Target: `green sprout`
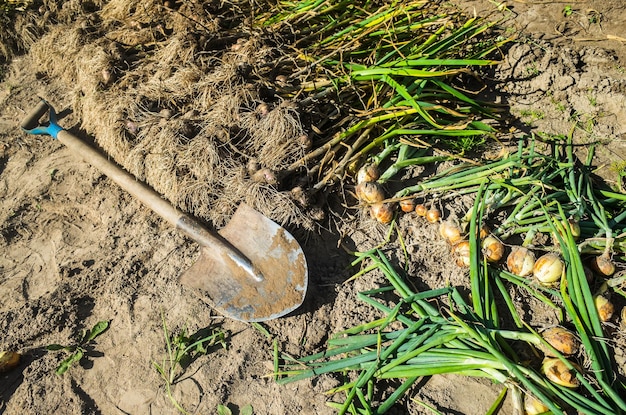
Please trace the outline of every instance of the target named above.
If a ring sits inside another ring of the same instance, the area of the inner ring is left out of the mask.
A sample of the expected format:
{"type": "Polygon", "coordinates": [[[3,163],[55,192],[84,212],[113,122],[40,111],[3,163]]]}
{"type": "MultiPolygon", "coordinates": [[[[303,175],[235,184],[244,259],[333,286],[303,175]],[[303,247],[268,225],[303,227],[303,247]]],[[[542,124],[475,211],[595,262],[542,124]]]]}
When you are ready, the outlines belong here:
{"type": "Polygon", "coordinates": [[[73,364],[81,361],[85,356],[89,356],[93,351],[93,347],[92,342],[109,328],[109,321],[100,321],[94,325],[91,329],[82,331],[77,342],[71,345],[51,344],[45,347],[48,351],[56,351],[63,350],[69,353],[69,356],[64,359],[55,370],[56,375],[61,375],[67,371],[73,364]]]}
{"type": "Polygon", "coordinates": [[[562,13],[564,17],[570,17],[574,12],[574,11],[571,5],[567,5],[563,8],[562,13]]]}
{"type": "Polygon", "coordinates": [[[166,346],[167,354],[160,363],[153,361],[153,365],[165,383],[166,392],[169,399],[177,410],[185,415],[189,413],[174,397],[172,391],[172,387],[179,381],[186,368],[198,358],[209,353],[214,345],[218,344],[226,349],[225,332],[219,329],[207,328],[202,329],[188,336],[186,328],[184,327],[179,334],[170,336],[164,316],[163,319],[163,329],[166,346]]]}

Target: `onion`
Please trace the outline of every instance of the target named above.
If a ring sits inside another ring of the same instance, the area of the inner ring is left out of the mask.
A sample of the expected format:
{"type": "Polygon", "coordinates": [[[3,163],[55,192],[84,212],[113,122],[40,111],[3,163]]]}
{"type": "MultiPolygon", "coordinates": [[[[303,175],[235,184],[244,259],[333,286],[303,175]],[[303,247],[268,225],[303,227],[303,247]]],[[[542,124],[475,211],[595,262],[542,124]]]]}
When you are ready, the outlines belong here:
{"type": "Polygon", "coordinates": [[[606,322],[610,320],[615,310],[613,303],[608,299],[608,292],[603,294],[598,294],[594,296],[593,300],[599,317],[602,322],[606,322]]]}
{"type": "Polygon", "coordinates": [[[481,240],[485,238],[491,234],[491,230],[490,230],[489,226],[483,224],[480,229],[479,233],[479,237],[481,240]]]}
{"type": "Polygon", "coordinates": [[[313,145],[313,141],[311,137],[307,134],[303,134],[297,137],[297,141],[302,148],[306,150],[310,150],[311,149],[313,145]]]}
{"type": "Polygon", "coordinates": [[[393,206],[389,203],[375,203],[370,206],[370,213],[372,217],[381,223],[386,224],[392,221],[394,215],[393,206]]]}
{"type": "Polygon", "coordinates": [[[532,251],[524,247],[518,246],[514,246],[507,258],[507,269],[513,274],[523,277],[529,276],[533,273],[533,269],[535,262],[535,256],[532,251]]]}
{"type": "MultiPolygon", "coordinates": [[[[565,228],[569,227],[572,236],[575,241],[579,239],[580,235],[580,226],[577,220],[573,219],[574,218],[570,218],[565,221],[561,221],[562,226],[565,228]]],[[[567,240],[567,233],[563,233],[560,229],[560,227],[557,231],[559,236],[565,240],[567,240]]],[[[559,245],[559,239],[553,231],[552,235],[552,239],[557,246],[559,245]]]]}
{"type": "Polygon", "coordinates": [[[604,276],[610,276],[614,274],[615,270],[615,266],[611,260],[609,254],[601,254],[603,255],[596,256],[591,259],[590,264],[593,270],[604,276]]]}
{"type": "Polygon", "coordinates": [[[247,163],[247,170],[250,175],[252,175],[261,169],[261,166],[259,162],[256,158],[250,158],[247,163]]]}
{"type": "Polygon", "coordinates": [[[462,240],[461,229],[460,227],[450,221],[442,221],[439,230],[440,234],[444,239],[445,241],[451,245],[455,245],[462,240]]]}
{"type": "MultiPolygon", "coordinates": [[[[544,330],[541,334],[544,340],[548,343],[555,349],[566,356],[570,356],[576,354],[580,347],[580,343],[575,335],[571,332],[561,327],[554,327],[544,330]]],[[[555,357],[552,351],[544,347],[542,350],[547,357],[555,357]]]]}
{"type": "Polygon", "coordinates": [[[468,240],[463,240],[456,244],[452,246],[452,254],[454,258],[457,265],[461,267],[469,267],[471,262],[470,251],[470,244],[468,240]]]}
{"type": "Polygon", "coordinates": [[[533,274],[542,285],[547,286],[554,286],[558,285],[565,271],[565,264],[556,253],[546,253],[537,260],[533,268],[533,274]]]}
{"type": "Polygon", "coordinates": [[[415,208],[415,211],[418,216],[420,216],[425,217],[428,210],[423,204],[417,204],[415,208]]]}
{"type": "Polygon", "coordinates": [[[372,163],[367,163],[358,170],[357,175],[357,184],[368,182],[372,182],[377,181],[380,175],[379,170],[376,164],[372,163]]]}
{"type": "Polygon", "coordinates": [[[402,211],[406,213],[409,213],[414,211],[416,206],[416,202],[415,199],[404,199],[399,202],[399,205],[402,211]]]}
{"type": "Polygon", "coordinates": [[[302,207],[309,207],[311,200],[311,196],[305,189],[300,186],[295,186],[297,187],[292,188],[290,192],[291,197],[302,207]]]}
{"type": "Polygon", "coordinates": [[[581,231],[580,226],[578,221],[572,218],[569,218],[567,222],[570,228],[570,230],[574,239],[574,240],[578,240],[581,234],[581,231]]]}
{"type": "Polygon", "coordinates": [[[138,133],[139,129],[139,127],[137,123],[131,120],[127,120],[125,124],[126,129],[130,134],[135,135],[138,133]]]}
{"type": "Polygon", "coordinates": [[[425,216],[427,221],[431,223],[436,223],[440,221],[441,217],[441,213],[439,209],[433,207],[427,211],[425,216]]]}
{"type": "Polygon", "coordinates": [[[114,80],[114,74],[111,68],[103,68],[101,72],[102,83],[104,86],[108,86],[112,84],[114,80]]]}
{"type": "Polygon", "coordinates": [[[18,366],[20,359],[20,354],[15,352],[9,351],[2,351],[0,354],[0,373],[6,372],[18,366]]]}
{"type": "MultiPolygon", "coordinates": [[[[575,371],[569,369],[561,359],[557,358],[546,358],[542,365],[542,370],[545,376],[552,382],[565,387],[575,389],[581,384],[576,377],[575,371]]],[[[574,363],[571,364],[577,367],[574,363]]]]}
{"type": "Polygon", "coordinates": [[[503,257],[504,253],[504,246],[500,240],[492,235],[488,235],[482,242],[482,252],[488,262],[497,262],[503,257]]]}
{"type": "Polygon", "coordinates": [[[381,185],[375,182],[361,182],[356,187],[356,193],[359,200],[364,203],[368,204],[381,203],[385,198],[384,192],[381,185]]]}
{"type": "Polygon", "coordinates": [[[252,174],[251,179],[255,182],[260,183],[264,183],[272,185],[277,185],[279,182],[277,174],[273,171],[267,168],[262,168],[252,174]]]}
{"type": "Polygon", "coordinates": [[[536,415],[541,414],[546,412],[550,409],[536,398],[530,395],[526,395],[524,399],[524,409],[526,415],[536,415]]]}

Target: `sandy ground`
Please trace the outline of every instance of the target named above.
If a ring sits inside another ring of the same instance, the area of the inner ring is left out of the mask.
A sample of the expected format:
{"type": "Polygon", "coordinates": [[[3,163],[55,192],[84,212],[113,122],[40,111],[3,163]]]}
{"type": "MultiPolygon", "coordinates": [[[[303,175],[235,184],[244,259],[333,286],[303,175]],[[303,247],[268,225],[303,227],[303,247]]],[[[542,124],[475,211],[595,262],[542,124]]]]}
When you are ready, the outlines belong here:
{"type": "MultiPolygon", "coordinates": [[[[309,291],[304,305],[294,315],[265,323],[269,336],[250,325],[218,316],[198,292],[180,285],[177,277],[197,259],[197,247],[57,142],[23,134],[17,126],[37,95],[58,98],[57,107],[66,108],[67,100],[60,86],[38,78],[19,55],[4,70],[0,93],[0,349],[12,349],[24,354],[19,368],[0,376],[0,413],[117,414],[176,414],[153,362],[161,362],[165,355],[163,320],[170,331],[224,330],[227,349],[217,346],[188,366],[173,388],[174,397],[191,413],[214,414],[218,404],[227,404],[235,411],[251,403],[255,414],[335,413],[324,403],[335,398],[323,393],[339,383],[330,375],[279,387],[271,378],[273,343],[295,357],[320,350],[329,334],[376,317],[374,312],[356,299],[356,292],[376,287],[381,277],[371,273],[353,282],[343,283],[355,270],[349,268],[351,257],[338,247],[339,241],[352,249],[364,250],[379,242],[384,231],[362,217],[339,229],[327,222],[319,233],[291,229],[305,250],[310,272],[309,291]],[[102,320],[110,321],[110,328],[93,343],[85,358],[61,377],[53,373],[65,354],[45,351],[47,344],[71,344],[79,333],[102,320]]],[[[500,12],[494,2],[479,0],[460,2],[466,10],[504,19],[504,25],[518,37],[491,78],[495,98],[511,106],[513,135],[527,133],[567,134],[576,119],[578,140],[602,142],[603,175],[608,181],[619,182],[616,165],[624,161],[626,124],[626,24],[621,1],[570,2],[574,13],[564,15],[566,3],[514,1],[500,12]]],[[[443,414],[485,414],[501,387],[473,379],[439,376],[422,381],[409,395],[436,407],[443,414]]],[[[447,260],[447,246],[435,241],[435,229],[406,215],[400,223],[412,260],[415,285],[435,287],[447,280],[463,285],[466,276],[447,260]]],[[[426,410],[407,398],[392,413],[422,414],[426,410]]],[[[64,126],[76,126],[78,122],[70,113],[61,120],[64,126]]],[[[511,413],[508,399],[501,413],[511,413]]]]}

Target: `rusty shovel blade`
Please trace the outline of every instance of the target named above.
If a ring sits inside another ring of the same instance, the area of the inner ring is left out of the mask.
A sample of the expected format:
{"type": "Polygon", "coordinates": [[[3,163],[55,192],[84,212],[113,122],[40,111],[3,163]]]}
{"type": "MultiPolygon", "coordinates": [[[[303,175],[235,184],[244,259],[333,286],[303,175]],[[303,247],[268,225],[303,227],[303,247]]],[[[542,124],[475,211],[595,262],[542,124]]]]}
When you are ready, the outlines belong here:
{"type": "Polygon", "coordinates": [[[249,322],[265,321],[286,315],[299,307],[304,300],[307,288],[308,273],[306,259],[301,247],[290,233],[271,220],[245,204],[241,204],[227,225],[217,232],[254,264],[262,278],[254,278],[244,269],[230,258],[224,250],[205,246],[201,247],[199,259],[180,277],[180,282],[187,286],[199,289],[207,293],[214,308],[223,314],[234,319],[249,322]]]}

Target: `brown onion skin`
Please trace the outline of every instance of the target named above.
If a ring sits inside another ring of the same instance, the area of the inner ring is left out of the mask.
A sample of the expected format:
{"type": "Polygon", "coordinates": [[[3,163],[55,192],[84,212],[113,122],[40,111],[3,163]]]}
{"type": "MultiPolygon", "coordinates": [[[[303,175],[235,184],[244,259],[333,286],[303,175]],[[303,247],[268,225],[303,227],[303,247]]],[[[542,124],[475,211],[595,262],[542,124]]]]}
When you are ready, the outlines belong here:
{"type": "MultiPolygon", "coordinates": [[[[563,355],[567,357],[578,353],[580,347],[580,343],[578,339],[573,333],[566,329],[561,327],[553,327],[543,331],[540,333],[544,340],[563,355]]],[[[551,357],[556,357],[550,349],[546,348],[543,351],[546,356],[551,357]]]]}
{"type": "Polygon", "coordinates": [[[400,208],[403,212],[408,213],[415,211],[416,203],[414,199],[404,199],[399,202],[399,204],[400,208]]]}
{"type": "Polygon", "coordinates": [[[468,240],[463,240],[456,244],[452,248],[452,254],[455,260],[456,264],[460,267],[469,267],[471,262],[470,251],[470,244],[468,240]]]}
{"type": "Polygon", "coordinates": [[[565,272],[565,264],[557,253],[547,253],[537,259],[533,268],[533,274],[542,285],[547,286],[557,286],[565,272]]]}
{"type": "MultiPolygon", "coordinates": [[[[558,358],[545,358],[542,366],[542,370],[545,376],[552,382],[568,388],[574,389],[580,386],[580,382],[576,377],[575,371],[569,369],[565,364],[565,363],[558,358]]],[[[573,362],[572,366],[576,366],[573,362]]]]}
{"type": "Polygon", "coordinates": [[[500,261],[504,255],[504,246],[500,240],[494,236],[488,235],[482,242],[482,248],[483,254],[489,263],[490,262],[495,263],[500,261]]]}
{"type": "Polygon", "coordinates": [[[604,254],[591,258],[590,263],[591,268],[596,272],[606,277],[613,275],[615,272],[615,266],[609,256],[604,254]]]}
{"type": "Polygon", "coordinates": [[[527,248],[519,246],[514,246],[508,256],[506,262],[508,271],[521,277],[529,277],[533,272],[533,268],[536,260],[533,252],[527,248]]]}
{"type": "Polygon", "coordinates": [[[368,204],[381,203],[385,198],[384,192],[381,185],[375,182],[362,182],[356,186],[356,193],[359,200],[364,203],[368,204]]]}
{"type": "Polygon", "coordinates": [[[441,213],[439,209],[435,208],[430,208],[426,213],[426,220],[431,223],[436,223],[440,221],[441,219],[441,213]]]}
{"type": "Polygon", "coordinates": [[[443,221],[440,225],[439,232],[442,237],[448,244],[453,245],[459,242],[463,239],[461,228],[457,225],[449,221],[443,221]]]}
{"type": "Polygon", "coordinates": [[[418,216],[425,217],[426,215],[428,210],[425,205],[421,204],[417,204],[415,208],[415,211],[418,216]]]}
{"type": "Polygon", "coordinates": [[[602,322],[608,322],[612,317],[615,311],[615,306],[605,294],[599,294],[594,297],[594,303],[596,307],[599,317],[602,322]]]}
{"type": "Polygon", "coordinates": [[[358,170],[357,175],[357,184],[365,182],[372,182],[376,181],[380,177],[380,173],[378,168],[376,164],[372,163],[367,163],[358,170]]]}
{"type": "Polygon", "coordinates": [[[370,212],[371,216],[379,222],[384,224],[388,224],[393,220],[394,214],[393,206],[389,203],[375,203],[370,206],[370,212]]]}
{"type": "Polygon", "coordinates": [[[0,373],[8,372],[18,366],[20,361],[21,356],[19,353],[11,351],[2,351],[0,354],[0,373]]]}

